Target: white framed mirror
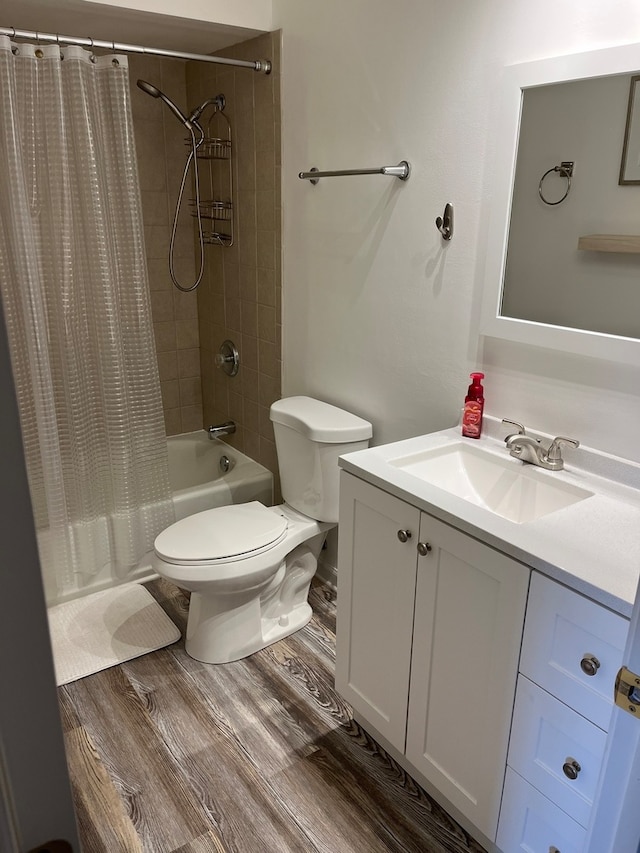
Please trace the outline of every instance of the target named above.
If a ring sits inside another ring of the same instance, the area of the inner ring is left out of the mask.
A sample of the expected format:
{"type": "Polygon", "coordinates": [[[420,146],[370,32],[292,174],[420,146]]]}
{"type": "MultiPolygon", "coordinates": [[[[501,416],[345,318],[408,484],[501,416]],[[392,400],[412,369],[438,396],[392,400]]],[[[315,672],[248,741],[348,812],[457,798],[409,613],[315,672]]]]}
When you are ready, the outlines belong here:
{"type": "Polygon", "coordinates": [[[636,150],[634,128],[630,126],[634,94],[631,77],[640,75],[640,43],[510,66],[504,70],[499,119],[497,125],[481,330],[483,335],[640,366],[640,186],[620,180],[622,164],[640,166],[640,150],[636,150]]]}

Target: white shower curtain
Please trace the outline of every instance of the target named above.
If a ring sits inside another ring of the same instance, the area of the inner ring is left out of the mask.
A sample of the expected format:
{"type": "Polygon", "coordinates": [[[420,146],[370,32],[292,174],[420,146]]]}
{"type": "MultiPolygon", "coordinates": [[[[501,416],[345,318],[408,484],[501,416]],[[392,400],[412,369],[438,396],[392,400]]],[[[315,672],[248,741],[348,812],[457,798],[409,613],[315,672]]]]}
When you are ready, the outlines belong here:
{"type": "Polygon", "coordinates": [[[140,198],[130,105],[126,56],[93,57],[80,47],[19,45],[0,35],[0,283],[22,423],[24,445],[48,600],[58,600],[86,583],[89,575],[126,577],[152,545],[155,535],[173,519],[168,480],[165,434],[149,301],[140,198]]]}

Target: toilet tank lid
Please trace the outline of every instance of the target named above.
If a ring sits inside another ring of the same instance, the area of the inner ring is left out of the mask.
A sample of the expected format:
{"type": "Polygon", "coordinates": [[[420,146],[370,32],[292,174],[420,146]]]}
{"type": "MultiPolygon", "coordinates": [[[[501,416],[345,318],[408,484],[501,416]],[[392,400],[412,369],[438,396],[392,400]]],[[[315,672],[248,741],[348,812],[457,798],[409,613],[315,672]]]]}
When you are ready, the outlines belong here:
{"type": "Polygon", "coordinates": [[[272,421],[292,428],[311,440],[326,443],[342,443],[369,439],[372,435],[372,425],[367,421],[342,409],[307,396],[293,396],[279,400],[272,404],[270,414],[272,421]]]}

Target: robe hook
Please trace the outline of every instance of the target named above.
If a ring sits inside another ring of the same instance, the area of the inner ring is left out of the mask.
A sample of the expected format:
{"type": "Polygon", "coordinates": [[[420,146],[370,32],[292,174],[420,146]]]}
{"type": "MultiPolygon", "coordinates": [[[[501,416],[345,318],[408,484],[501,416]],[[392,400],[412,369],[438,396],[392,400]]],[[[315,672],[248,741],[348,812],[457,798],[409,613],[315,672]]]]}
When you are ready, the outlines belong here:
{"type": "Polygon", "coordinates": [[[448,241],[452,239],[453,233],[453,204],[447,203],[444,209],[443,216],[436,218],[435,223],[443,238],[443,239],[448,241]]]}

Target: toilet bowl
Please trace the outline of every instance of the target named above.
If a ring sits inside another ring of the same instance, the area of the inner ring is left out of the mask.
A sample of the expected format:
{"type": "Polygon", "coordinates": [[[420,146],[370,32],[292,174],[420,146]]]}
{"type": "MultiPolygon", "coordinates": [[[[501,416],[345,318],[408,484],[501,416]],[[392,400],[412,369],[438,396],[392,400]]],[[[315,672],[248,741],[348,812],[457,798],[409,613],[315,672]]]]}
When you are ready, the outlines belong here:
{"type": "Polygon", "coordinates": [[[159,575],[191,592],[185,647],[189,656],[207,663],[225,663],[243,658],[302,628],[313,615],[307,600],[310,584],[317,567],[318,557],[328,531],[338,523],[338,455],[368,446],[372,426],[357,416],[308,397],[293,397],[278,401],[271,406],[284,504],[269,508],[256,501],[212,509],[184,518],[164,530],[155,540],[153,566],[159,575]]]}

